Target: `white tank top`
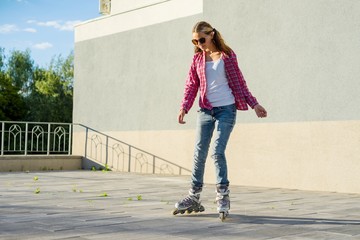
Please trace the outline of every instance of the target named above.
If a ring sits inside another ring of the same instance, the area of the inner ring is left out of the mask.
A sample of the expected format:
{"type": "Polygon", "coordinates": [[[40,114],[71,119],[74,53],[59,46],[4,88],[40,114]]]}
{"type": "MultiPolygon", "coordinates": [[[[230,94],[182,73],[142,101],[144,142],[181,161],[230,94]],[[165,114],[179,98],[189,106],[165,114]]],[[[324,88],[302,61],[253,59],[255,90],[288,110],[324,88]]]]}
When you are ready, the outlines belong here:
{"type": "Polygon", "coordinates": [[[220,58],[219,60],[206,62],[206,84],[207,82],[206,96],[209,101],[213,107],[225,106],[235,103],[235,99],[229,86],[225,71],[224,61],[220,58]]]}

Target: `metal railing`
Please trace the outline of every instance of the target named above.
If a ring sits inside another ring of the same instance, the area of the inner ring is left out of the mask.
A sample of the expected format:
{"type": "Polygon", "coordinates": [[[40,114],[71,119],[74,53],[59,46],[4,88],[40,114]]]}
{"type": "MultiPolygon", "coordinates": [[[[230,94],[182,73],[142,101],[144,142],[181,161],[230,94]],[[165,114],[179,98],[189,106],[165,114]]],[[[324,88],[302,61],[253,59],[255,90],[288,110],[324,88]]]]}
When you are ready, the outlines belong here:
{"type": "Polygon", "coordinates": [[[131,172],[157,174],[187,174],[192,171],[155,155],[86,126],[82,124],[62,123],[32,122],[20,122],[0,121],[0,156],[17,155],[56,155],[54,154],[68,155],[72,155],[72,140],[73,130],[75,126],[81,127],[85,131],[84,148],[84,157],[99,163],[111,169],[120,171],[131,172]]]}
{"type": "Polygon", "coordinates": [[[71,155],[72,124],[66,123],[55,123],[33,122],[18,122],[0,121],[0,146],[1,156],[8,155],[45,155],[58,154],[71,155]]]}
{"type": "Polygon", "coordinates": [[[131,172],[155,174],[177,174],[181,175],[190,173],[191,171],[187,169],[153,154],[139,148],[133,146],[103,133],[81,124],[75,124],[84,128],[85,128],[85,151],[84,156],[88,159],[94,160],[112,169],[127,172],[131,172]]]}

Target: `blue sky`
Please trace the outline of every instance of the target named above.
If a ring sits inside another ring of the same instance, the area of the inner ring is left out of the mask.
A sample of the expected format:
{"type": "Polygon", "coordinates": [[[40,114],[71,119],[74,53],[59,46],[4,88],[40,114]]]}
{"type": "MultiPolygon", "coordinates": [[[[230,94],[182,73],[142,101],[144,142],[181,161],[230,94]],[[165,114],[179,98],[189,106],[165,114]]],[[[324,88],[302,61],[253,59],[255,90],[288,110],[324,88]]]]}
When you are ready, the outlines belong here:
{"type": "Polygon", "coordinates": [[[73,26],[78,23],[101,16],[98,8],[99,0],[0,0],[0,47],[5,48],[7,54],[12,50],[23,50],[30,49],[32,58],[37,65],[44,67],[48,66],[52,57],[60,54],[65,57],[74,49],[74,35],[73,26]]]}

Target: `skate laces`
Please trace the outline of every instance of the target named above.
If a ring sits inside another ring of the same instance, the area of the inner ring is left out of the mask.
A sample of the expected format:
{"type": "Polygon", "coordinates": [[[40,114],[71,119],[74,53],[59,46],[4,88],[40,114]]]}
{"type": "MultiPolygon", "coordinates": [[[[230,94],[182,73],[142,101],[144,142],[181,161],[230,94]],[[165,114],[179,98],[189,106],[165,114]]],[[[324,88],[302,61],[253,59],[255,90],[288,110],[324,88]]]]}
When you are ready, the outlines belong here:
{"type": "Polygon", "coordinates": [[[218,189],[216,190],[217,196],[224,196],[229,195],[230,191],[229,189],[218,189]]]}
{"type": "Polygon", "coordinates": [[[190,188],[188,196],[184,199],[187,202],[191,201],[195,201],[197,203],[201,202],[200,201],[200,192],[193,192],[190,188]]]}
{"type": "Polygon", "coordinates": [[[217,189],[216,194],[217,192],[216,201],[224,202],[225,200],[225,202],[229,201],[229,196],[230,190],[228,189],[217,189]]]}
{"type": "Polygon", "coordinates": [[[222,196],[218,196],[216,197],[216,201],[220,203],[225,203],[229,202],[229,196],[228,195],[224,195],[222,196]]]}
{"type": "Polygon", "coordinates": [[[184,198],[181,202],[182,204],[187,205],[192,205],[194,202],[199,203],[200,203],[200,202],[199,198],[193,195],[194,196],[189,195],[188,196],[184,198]]]}

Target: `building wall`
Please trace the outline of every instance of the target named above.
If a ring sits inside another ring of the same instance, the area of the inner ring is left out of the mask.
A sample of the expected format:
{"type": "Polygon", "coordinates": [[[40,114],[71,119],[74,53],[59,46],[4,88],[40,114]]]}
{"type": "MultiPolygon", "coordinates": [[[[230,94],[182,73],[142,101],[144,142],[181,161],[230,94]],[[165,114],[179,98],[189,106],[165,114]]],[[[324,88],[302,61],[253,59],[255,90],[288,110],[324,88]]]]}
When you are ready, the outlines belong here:
{"type": "MultiPolygon", "coordinates": [[[[222,1],[216,0],[181,2],[174,0],[125,13],[94,20],[77,26],[75,33],[75,76],[74,121],[89,126],[161,156],[187,168],[191,169],[196,118],[197,102],[186,117],[187,125],[176,124],[185,81],[192,57],[191,29],[195,22],[202,20],[208,21],[221,32],[227,42],[237,53],[239,63],[251,91],[268,111],[268,119],[258,119],[253,111],[238,112],[237,123],[228,145],[227,154],[231,184],[360,193],[360,147],[360,112],[357,105],[360,101],[360,70],[358,66],[360,59],[360,14],[360,2],[355,0],[340,1],[332,0],[316,0],[292,1],[278,0],[268,1],[232,0],[222,1]],[[126,21],[135,16],[142,22],[126,21]],[[151,17],[157,14],[156,21],[151,17]]],[[[204,181],[211,183],[215,181],[213,164],[209,157],[204,181]]],[[[74,151],[83,151],[81,140],[75,137],[83,134],[80,130],[75,132],[74,151]]]]}
{"type": "Polygon", "coordinates": [[[137,10],[148,7],[149,6],[153,6],[157,4],[160,4],[165,3],[170,1],[168,0],[130,0],[132,1],[126,0],[113,0],[111,3],[111,13],[112,15],[126,12],[134,10],[137,10]]]}

